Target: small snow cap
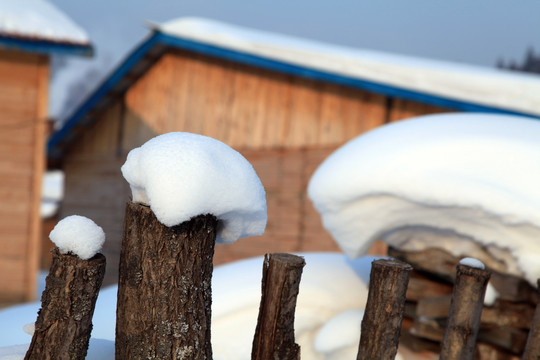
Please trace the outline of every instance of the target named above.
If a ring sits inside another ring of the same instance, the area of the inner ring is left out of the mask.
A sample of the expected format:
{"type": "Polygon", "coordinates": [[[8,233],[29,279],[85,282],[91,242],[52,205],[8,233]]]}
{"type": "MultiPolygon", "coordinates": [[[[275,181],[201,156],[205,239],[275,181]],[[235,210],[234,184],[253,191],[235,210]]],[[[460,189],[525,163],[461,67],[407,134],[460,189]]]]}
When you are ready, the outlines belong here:
{"type": "Polygon", "coordinates": [[[149,205],[159,221],[166,226],[175,226],[198,215],[211,214],[217,217],[221,222],[216,239],[218,243],[231,243],[240,238],[262,234],[265,229],[267,218],[265,192],[260,180],[250,163],[239,153],[220,141],[205,136],[182,132],[172,132],[155,137],[138,148],[131,150],[121,170],[124,177],[130,185],[134,202],[149,205]]]}
{"type": "Polygon", "coordinates": [[[470,267],[484,270],[485,269],[485,265],[479,260],[475,258],[469,257],[467,257],[460,260],[459,264],[470,267]]]}
{"type": "Polygon", "coordinates": [[[63,219],[54,227],[49,236],[51,240],[59,249],[61,254],[72,253],[84,260],[88,260],[101,250],[105,239],[105,234],[102,228],[95,224],[92,220],[83,216],[73,215],[63,219]]]}

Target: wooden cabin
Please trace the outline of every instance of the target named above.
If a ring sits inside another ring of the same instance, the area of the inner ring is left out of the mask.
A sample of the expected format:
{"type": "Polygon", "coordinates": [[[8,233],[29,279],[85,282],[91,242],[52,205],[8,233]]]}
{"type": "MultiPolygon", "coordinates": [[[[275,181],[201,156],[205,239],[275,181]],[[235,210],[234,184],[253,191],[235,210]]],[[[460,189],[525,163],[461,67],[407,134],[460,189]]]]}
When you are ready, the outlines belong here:
{"type": "Polygon", "coordinates": [[[66,16],[44,1],[33,1],[32,6],[25,9],[7,2],[0,4],[0,19],[4,17],[9,18],[8,22],[0,21],[0,192],[2,200],[0,207],[0,303],[31,300],[35,298],[36,279],[39,261],[41,236],[41,223],[40,212],[42,176],[45,166],[45,149],[48,114],[48,94],[50,70],[49,63],[51,54],[67,54],[90,55],[92,49],[84,32],[69,20],[66,16]],[[46,34],[42,33],[45,28],[49,30],[46,34]]]}
{"type": "MultiPolygon", "coordinates": [[[[116,281],[125,206],[131,190],[119,171],[129,151],[157,135],[173,131],[193,132],[218,139],[242,153],[253,165],[266,189],[268,208],[267,230],[263,236],[239,240],[236,244],[216,246],[215,264],[272,252],[340,251],[324,228],[306,193],[307,184],[316,167],[333,151],[350,139],[386,123],[424,114],[451,111],[485,111],[540,116],[540,108],[512,107],[511,99],[498,100],[496,85],[506,85],[508,91],[517,87],[521,79],[499,71],[475,72],[434,62],[340,48],[278,35],[253,31],[201,19],[181,19],[154,28],[151,33],[69,118],[64,127],[51,137],[48,144],[49,167],[60,167],[65,171],[66,185],[61,217],[76,214],[87,216],[103,227],[107,235],[104,252],[109,260],[105,284],[116,281]]],[[[533,84],[540,90],[540,81],[533,84]]]]}

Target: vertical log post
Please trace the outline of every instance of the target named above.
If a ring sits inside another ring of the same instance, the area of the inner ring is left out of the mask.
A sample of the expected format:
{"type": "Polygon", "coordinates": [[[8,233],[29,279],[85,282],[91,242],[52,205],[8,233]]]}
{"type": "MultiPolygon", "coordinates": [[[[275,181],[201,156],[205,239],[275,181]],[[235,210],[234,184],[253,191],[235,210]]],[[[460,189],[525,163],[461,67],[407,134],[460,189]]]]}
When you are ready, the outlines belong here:
{"type": "Polygon", "coordinates": [[[532,321],[528,336],[526,346],[523,355],[522,360],[533,360],[540,359],[540,278],[537,281],[538,292],[537,293],[538,297],[535,312],[532,321]]]}
{"type": "Polygon", "coordinates": [[[490,277],[490,272],[483,269],[458,264],[455,282],[450,307],[448,321],[443,341],[440,359],[445,360],[461,359],[459,360],[473,359],[476,340],[479,328],[485,293],[488,281],[490,277]]]}
{"type": "Polygon", "coordinates": [[[54,248],[51,252],[53,257],[49,273],[46,279],[46,286],[41,298],[42,305],[39,311],[32,340],[25,357],[26,360],[63,360],[84,359],[87,353],[92,326],[92,319],[99,290],[105,274],[106,260],[102,254],[97,254],[88,260],[82,260],[78,256],[69,254],[60,254],[58,248],[54,248]]]}
{"type": "Polygon", "coordinates": [[[201,215],[176,226],[168,227],[159,222],[149,207],[133,203],[127,203],[120,262],[115,351],[116,359],[175,359],[212,360],[212,351],[210,339],[211,305],[211,282],[216,231],[218,220],[212,215],[201,215]]]}
{"type": "Polygon", "coordinates": [[[302,271],[306,261],[301,257],[289,254],[266,254],[263,266],[262,293],[257,325],[252,348],[252,360],[268,360],[272,359],[287,360],[300,360],[300,347],[295,343],[294,332],[294,316],[302,271]]]}
{"type": "Polygon", "coordinates": [[[406,293],[412,266],[397,260],[389,259],[381,259],[373,261],[370,277],[369,292],[365,311],[361,326],[361,335],[359,349],[357,357],[358,360],[394,359],[397,351],[406,298],[406,293]]]}

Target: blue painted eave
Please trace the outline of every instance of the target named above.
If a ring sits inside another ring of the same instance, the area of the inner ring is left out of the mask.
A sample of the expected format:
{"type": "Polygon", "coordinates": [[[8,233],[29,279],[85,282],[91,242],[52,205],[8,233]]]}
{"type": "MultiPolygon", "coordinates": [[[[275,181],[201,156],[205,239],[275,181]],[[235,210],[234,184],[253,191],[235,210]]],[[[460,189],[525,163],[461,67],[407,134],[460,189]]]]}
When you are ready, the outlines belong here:
{"type": "Polygon", "coordinates": [[[30,39],[16,37],[2,36],[0,34],[0,47],[7,49],[18,50],[24,52],[43,54],[58,54],[75,55],[91,57],[95,53],[91,44],[86,45],[58,42],[53,42],[44,40],[30,39]]]}
{"type": "Polygon", "coordinates": [[[136,48],[112,73],[87,99],[82,105],[78,107],[75,111],[67,120],[62,127],[49,138],[47,145],[47,150],[48,154],[52,153],[56,145],[66,138],[75,126],[80,123],[93,107],[97,105],[121,80],[135,65],[139,61],[147,54],[152,47],[158,43],[158,36],[154,34],[136,48]]]}
{"type": "Polygon", "coordinates": [[[67,121],[62,128],[51,136],[47,145],[48,154],[54,156],[53,152],[56,146],[69,135],[70,131],[79,123],[80,123],[93,107],[97,105],[140,60],[155,46],[159,44],[169,47],[193,52],[234,62],[309,79],[343,85],[383,95],[466,112],[484,112],[525,116],[540,119],[540,116],[520,112],[496,107],[454,99],[411,90],[390,85],[305,67],[259,56],[248,53],[199,42],[165,34],[160,32],[154,32],[151,36],[134,50],[124,61],[78,109],[74,113],[67,121]]]}

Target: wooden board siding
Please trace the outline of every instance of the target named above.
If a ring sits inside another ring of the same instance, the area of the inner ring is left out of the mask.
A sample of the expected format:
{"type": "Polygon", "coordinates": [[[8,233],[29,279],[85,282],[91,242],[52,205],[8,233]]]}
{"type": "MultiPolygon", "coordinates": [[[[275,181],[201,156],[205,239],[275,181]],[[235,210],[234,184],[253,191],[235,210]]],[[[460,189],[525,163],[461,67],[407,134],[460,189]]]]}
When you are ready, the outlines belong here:
{"type": "Polygon", "coordinates": [[[125,204],[130,195],[129,187],[120,174],[120,169],[129,150],[164,132],[183,131],[198,133],[219,139],[242,153],[253,165],[266,189],[269,221],[265,235],[241,240],[232,245],[216,246],[215,264],[271,252],[322,251],[339,251],[338,247],[322,226],[319,214],[314,210],[306,193],[307,184],[314,170],[330,153],[347,141],[388,121],[400,111],[413,117],[416,110],[422,114],[430,108],[388,100],[383,96],[341,86],[302,79],[201,56],[175,51],[165,55],[144,75],[130,87],[124,97],[125,108],[121,99],[97,116],[97,121],[82,132],[80,137],[66,151],[63,161],[66,178],[66,190],[61,217],[73,214],[88,216],[105,229],[107,236],[105,251],[108,261],[105,284],[117,282],[117,266],[125,204]],[[393,112],[392,104],[401,107],[393,112]]]}
{"type": "MultiPolygon", "coordinates": [[[[130,88],[126,96],[127,109],[132,116],[131,121],[142,118],[153,134],[179,130],[203,134],[220,140],[237,149],[286,148],[297,148],[317,146],[335,146],[383,123],[385,115],[385,97],[336,85],[312,81],[195,55],[188,56],[181,53],[167,54],[151,68],[149,72],[130,88]]],[[[133,133],[128,123],[124,145],[126,151],[140,144],[141,139],[134,140],[128,134],[133,133]]]]}
{"type": "Polygon", "coordinates": [[[450,110],[430,105],[422,104],[414,102],[408,101],[401,99],[395,98],[390,101],[391,105],[389,115],[389,121],[393,122],[402,120],[417,116],[424,115],[440,113],[445,112],[450,112],[450,110]]]}
{"type": "Polygon", "coordinates": [[[49,72],[48,57],[5,51],[0,51],[0,195],[2,199],[0,206],[0,301],[10,301],[33,300],[35,296],[36,277],[39,263],[41,225],[39,210],[41,197],[42,175],[44,167],[44,145],[47,114],[49,72]]]}

